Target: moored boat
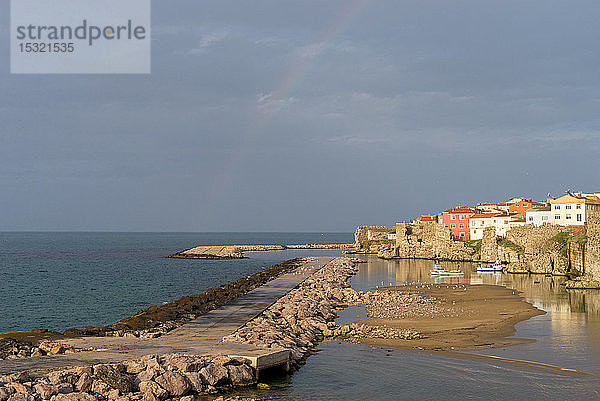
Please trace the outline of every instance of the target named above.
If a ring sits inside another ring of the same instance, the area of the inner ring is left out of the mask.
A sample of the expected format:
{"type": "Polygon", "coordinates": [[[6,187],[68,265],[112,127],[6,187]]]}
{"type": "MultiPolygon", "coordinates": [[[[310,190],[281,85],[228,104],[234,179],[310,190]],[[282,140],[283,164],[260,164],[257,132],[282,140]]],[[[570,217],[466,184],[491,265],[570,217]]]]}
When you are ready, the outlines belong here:
{"type": "Polygon", "coordinates": [[[480,265],[477,269],[478,272],[494,272],[500,271],[504,270],[502,264],[498,261],[497,260],[494,264],[486,265],[480,265]]]}

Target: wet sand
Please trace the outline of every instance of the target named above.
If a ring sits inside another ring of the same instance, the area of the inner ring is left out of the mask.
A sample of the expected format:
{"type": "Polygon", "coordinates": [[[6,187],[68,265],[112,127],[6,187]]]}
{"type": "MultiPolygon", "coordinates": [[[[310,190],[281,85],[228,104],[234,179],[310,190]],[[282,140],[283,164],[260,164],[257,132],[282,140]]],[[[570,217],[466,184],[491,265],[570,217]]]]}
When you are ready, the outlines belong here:
{"type": "Polygon", "coordinates": [[[546,313],[524,301],[519,292],[499,286],[485,285],[424,284],[385,288],[385,290],[408,292],[427,297],[434,297],[438,302],[434,312],[420,313],[421,306],[418,302],[404,306],[402,316],[390,317],[389,311],[381,311],[386,314],[386,318],[371,318],[360,320],[355,323],[376,326],[384,326],[400,329],[411,329],[419,332],[423,338],[410,340],[362,338],[360,343],[406,348],[449,351],[483,349],[526,343],[535,340],[519,338],[506,338],[515,334],[515,323],[546,313]]]}

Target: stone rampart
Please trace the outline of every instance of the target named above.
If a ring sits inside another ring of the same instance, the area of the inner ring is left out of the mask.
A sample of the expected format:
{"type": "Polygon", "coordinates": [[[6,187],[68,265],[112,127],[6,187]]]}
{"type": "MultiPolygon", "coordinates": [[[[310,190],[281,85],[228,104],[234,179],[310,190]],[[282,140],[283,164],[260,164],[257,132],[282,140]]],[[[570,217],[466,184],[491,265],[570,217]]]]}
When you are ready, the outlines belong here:
{"type": "Polygon", "coordinates": [[[395,233],[395,227],[375,226],[359,226],[355,232],[355,249],[359,252],[372,252],[376,253],[379,247],[383,244],[387,244],[390,240],[388,240],[388,234],[395,233]]]}
{"type": "Polygon", "coordinates": [[[578,247],[584,250],[582,259],[584,260],[579,262],[583,265],[582,276],[567,283],[567,288],[575,289],[600,288],[600,211],[586,211],[586,238],[578,241],[578,247]]]}
{"type": "Polygon", "coordinates": [[[472,260],[475,252],[474,248],[467,247],[464,242],[458,241],[454,241],[451,236],[451,232],[442,224],[431,222],[423,222],[419,223],[396,223],[396,244],[394,252],[386,254],[389,256],[404,258],[419,258],[434,259],[457,260],[472,260]]]}

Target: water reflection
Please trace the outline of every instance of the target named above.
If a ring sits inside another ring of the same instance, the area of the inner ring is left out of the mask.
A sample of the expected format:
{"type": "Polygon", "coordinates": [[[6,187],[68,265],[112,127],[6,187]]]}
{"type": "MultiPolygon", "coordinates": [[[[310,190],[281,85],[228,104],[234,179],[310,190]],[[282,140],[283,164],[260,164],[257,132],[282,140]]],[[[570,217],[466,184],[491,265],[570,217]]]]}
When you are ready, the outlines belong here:
{"type": "Polygon", "coordinates": [[[441,263],[447,270],[460,268],[464,273],[464,277],[432,277],[430,271],[434,262],[427,260],[383,260],[368,256],[364,256],[365,263],[360,264],[359,272],[352,280],[353,289],[364,290],[385,286],[419,282],[430,283],[455,283],[500,285],[520,291],[526,300],[547,313],[517,324],[516,336],[536,339],[535,343],[479,352],[485,354],[555,364],[562,367],[600,373],[600,291],[594,290],[567,291],[564,285],[567,278],[542,275],[522,275],[503,273],[478,273],[476,263],[441,263]]]}
{"type": "MultiPolygon", "coordinates": [[[[466,276],[442,278],[443,282],[503,285],[523,292],[524,298],[549,312],[517,324],[517,336],[537,339],[534,343],[482,351],[473,353],[544,363],[583,371],[591,374],[577,374],[532,368],[528,365],[516,365],[495,360],[445,356],[435,353],[411,351],[328,341],[319,345],[320,352],[310,357],[305,366],[293,375],[265,378],[272,388],[264,393],[252,388],[235,391],[238,395],[283,400],[338,400],[457,399],[485,399],[504,400],[527,399],[559,400],[570,399],[598,399],[600,392],[600,321],[598,310],[600,292],[566,292],[562,284],[565,278],[491,273],[477,273],[475,263],[443,265],[447,269],[460,267],[466,276]]],[[[352,286],[357,290],[416,282],[435,282],[429,273],[434,262],[422,260],[387,261],[369,257],[367,263],[359,265],[359,272],[352,280],[352,286]]],[[[339,322],[348,322],[365,313],[359,305],[340,312],[339,322]]]]}

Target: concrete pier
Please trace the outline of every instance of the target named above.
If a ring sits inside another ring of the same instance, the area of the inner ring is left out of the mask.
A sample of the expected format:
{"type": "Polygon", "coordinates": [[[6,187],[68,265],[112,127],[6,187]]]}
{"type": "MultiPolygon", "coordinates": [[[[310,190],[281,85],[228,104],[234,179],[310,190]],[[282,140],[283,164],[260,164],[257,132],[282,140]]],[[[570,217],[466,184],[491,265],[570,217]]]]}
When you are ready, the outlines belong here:
{"type": "Polygon", "coordinates": [[[280,298],[330,261],[331,257],[319,257],[306,263],[293,272],[285,274],[257,288],[229,303],[184,324],[159,338],[149,339],[133,337],[82,337],[60,341],[81,349],[92,348],[96,351],[86,351],[63,355],[48,356],[10,360],[0,360],[0,374],[27,370],[44,371],[70,367],[83,366],[104,363],[111,363],[139,358],[148,355],[174,353],[186,353],[200,355],[209,355],[222,354],[247,358],[258,371],[280,365],[286,367],[288,360],[289,351],[284,349],[262,349],[247,344],[223,343],[220,339],[230,334],[261,313],[280,298]]]}
{"type": "Polygon", "coordinates": [[[353,249],[355,244],[298,244],[294,245],[240,245],[218,246],[200,246],[179,252],[168,256],[172,258],[203,259],[237,259],[244,258],[244,252],[256,252],[273,251],[291,249],[353,249]]]}

